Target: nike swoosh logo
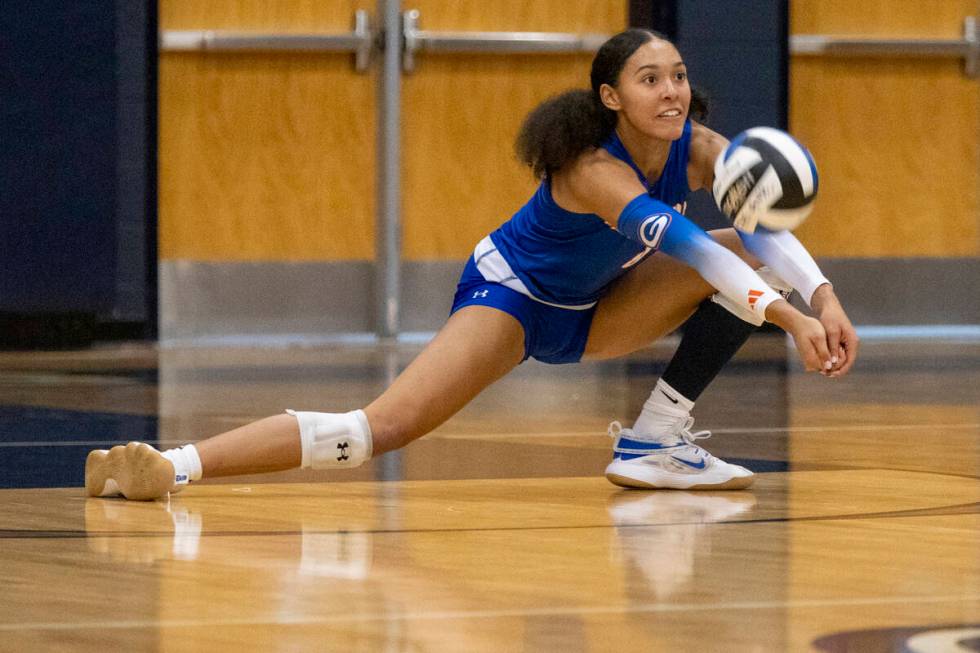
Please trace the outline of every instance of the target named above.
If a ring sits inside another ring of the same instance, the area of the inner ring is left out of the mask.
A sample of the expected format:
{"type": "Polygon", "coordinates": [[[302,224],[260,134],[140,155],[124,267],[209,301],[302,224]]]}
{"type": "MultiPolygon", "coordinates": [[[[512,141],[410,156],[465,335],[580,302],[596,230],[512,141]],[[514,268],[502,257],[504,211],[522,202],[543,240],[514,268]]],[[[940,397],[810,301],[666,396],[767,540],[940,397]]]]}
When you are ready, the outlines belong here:
{"type": "Polygon", "coordinates": [[[671,458],[678,462],[682,463],[696,469],[704,469],[706,465],[706,461],[702,458],[699,463],[695,463],[675,456],[671,456],[671,458]]]}
{"type": "Polygon", "coordinates": [[[661,389],[661,393],[671,401],[672,403],[676,404],[680,401],[679,400],[672,397],[662,390],[661,389]]]}

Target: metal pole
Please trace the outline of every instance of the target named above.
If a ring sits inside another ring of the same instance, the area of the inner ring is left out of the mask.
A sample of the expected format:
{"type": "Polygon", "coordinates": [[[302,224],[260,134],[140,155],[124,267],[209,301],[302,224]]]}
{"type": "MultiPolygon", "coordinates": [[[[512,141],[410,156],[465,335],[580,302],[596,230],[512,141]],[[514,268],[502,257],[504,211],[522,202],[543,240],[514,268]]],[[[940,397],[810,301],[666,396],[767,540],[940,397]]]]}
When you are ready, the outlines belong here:
{"type": "Polygon", "coordinates": [[[376,333],[381,338],[396,337],[399,330],[400,298],[400,97],[402,19],[400,11],[400,0],[378,0],[378,13],[381,19],[383,62],[378,84],[377,181],[376,281],[377,313],[376,333]]]}

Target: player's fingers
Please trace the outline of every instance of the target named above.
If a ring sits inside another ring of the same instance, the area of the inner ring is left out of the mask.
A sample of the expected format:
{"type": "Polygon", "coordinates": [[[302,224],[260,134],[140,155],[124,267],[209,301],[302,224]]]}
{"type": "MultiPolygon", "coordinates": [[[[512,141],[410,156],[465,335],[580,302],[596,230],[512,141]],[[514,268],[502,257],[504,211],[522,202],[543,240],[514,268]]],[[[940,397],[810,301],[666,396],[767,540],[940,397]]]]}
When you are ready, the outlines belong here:
{"type": "Polygon", "coordinates": [[[805,371],[810,372],[817,372],[824,373],[822,366],[812,350],[807,353],[805,357],[804,362],[805,371]]]}
{"type": "Polygon", "coordinates": [[[841,343],[841,337],[842,333],[840,328],[832,326],[826,329],[826,339],[829,350],[836,352],[841,343]]]}
{"type": "Polygon", "coordinates": [[[825,359],[820,356],[817,344],[821,340],[815,338],[803,340],[803,345],[800,349],[800,353],[803,360],[806,371],[823,371],[823,363],[825,359]]]}
{"type": "Polygon", "coordinates": [[[838,328],[832,327],[827,329],[826,334],[827,334],[826,341],[831,363],[832,365],[831,369],[834,370],[838,368],[840,364],[839,355],[839,351],[841,347],[841,330],[838,328]]]}
{"type": "Polygon", "coordinates": [[[837,374],[846,361],[846,352],[840,344],[830,349],[832,367],[830,372],[833,376],[837,376],[837,374]]]}
{"type": "Polygon", "coordinates": [[[842,346],[837,349],[835,356],[836,361],[832,370],[826,375],[832,378],[838,378],[843,376],[842,369],[847,364],[847,356],[846,349],[842,346]]]}
{"type": "Polygon", "coordinates": [[[845,359],[839,370],[840,375],[848,373],[856,360],[858,347],[858,339],[856,334],[853,339],[846,342],[844,344],[845,359]]]}
{"type": "Polygon", "coordinates": [[[794,338],[793,342],[796,346],[797,351],[805,371],[809,372],[819,369],[816,363],[816,358],[809,344],[809,340],[801,338],[794,338]]]}
{"type": "Polygon", "coordinates": [[[827,342],[826,338],[815,338],[812,342],[817,360],[818,369],[823,373],[828,373],[833,367],[831,360],[832,357],[828,348],[827,342]]]}

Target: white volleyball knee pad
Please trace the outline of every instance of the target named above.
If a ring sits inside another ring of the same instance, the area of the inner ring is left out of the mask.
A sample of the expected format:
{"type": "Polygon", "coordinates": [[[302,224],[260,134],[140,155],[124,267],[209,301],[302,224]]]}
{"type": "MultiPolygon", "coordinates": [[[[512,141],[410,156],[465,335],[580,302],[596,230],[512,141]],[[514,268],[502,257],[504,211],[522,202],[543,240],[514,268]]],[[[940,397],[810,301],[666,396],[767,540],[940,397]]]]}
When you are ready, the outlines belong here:
{"type": "Polygon", "coordinates": [[[372,435],[367,418],[362,409],[344,413],[301,412],[287,409],[287,413],[297,418],[299,425],[302,448],[302,467],[315,469],[348,468],[357,467],[372,456],[372,435]]]}
{"type": "MultiPolygon", "coordinates": [[[[737,302],[733,301],[726,296],[716,292],[710,299],[721,306],[740,319],[756,326],[761,326],[764,321],[764,317],[756,313],[737,302]]],[[[788,299],[794,289],[785,281],[769,268],[764,266],[756,270],[757,274],[774,290],[787,299],[788,299]]]]}

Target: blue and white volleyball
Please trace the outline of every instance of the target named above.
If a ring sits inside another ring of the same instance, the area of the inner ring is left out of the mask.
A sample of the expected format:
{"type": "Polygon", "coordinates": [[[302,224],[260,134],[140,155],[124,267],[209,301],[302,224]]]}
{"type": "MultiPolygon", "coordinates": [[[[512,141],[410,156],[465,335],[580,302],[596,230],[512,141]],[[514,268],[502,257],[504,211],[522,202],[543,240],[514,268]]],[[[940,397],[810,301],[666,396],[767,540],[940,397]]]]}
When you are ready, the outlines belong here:
{"type": "Polygon", "coordinates": [[[720,210],[733,220],[734,227],[744,232],[752,234],[758,225],[770,231],[792,230],[803,223],[812,210],[818,186],[818,175],[814,161],[807,149],[786,132],[768,127],[755,127],[740,133],[718,157],[714,170],[713,196],[720,210]]]}

